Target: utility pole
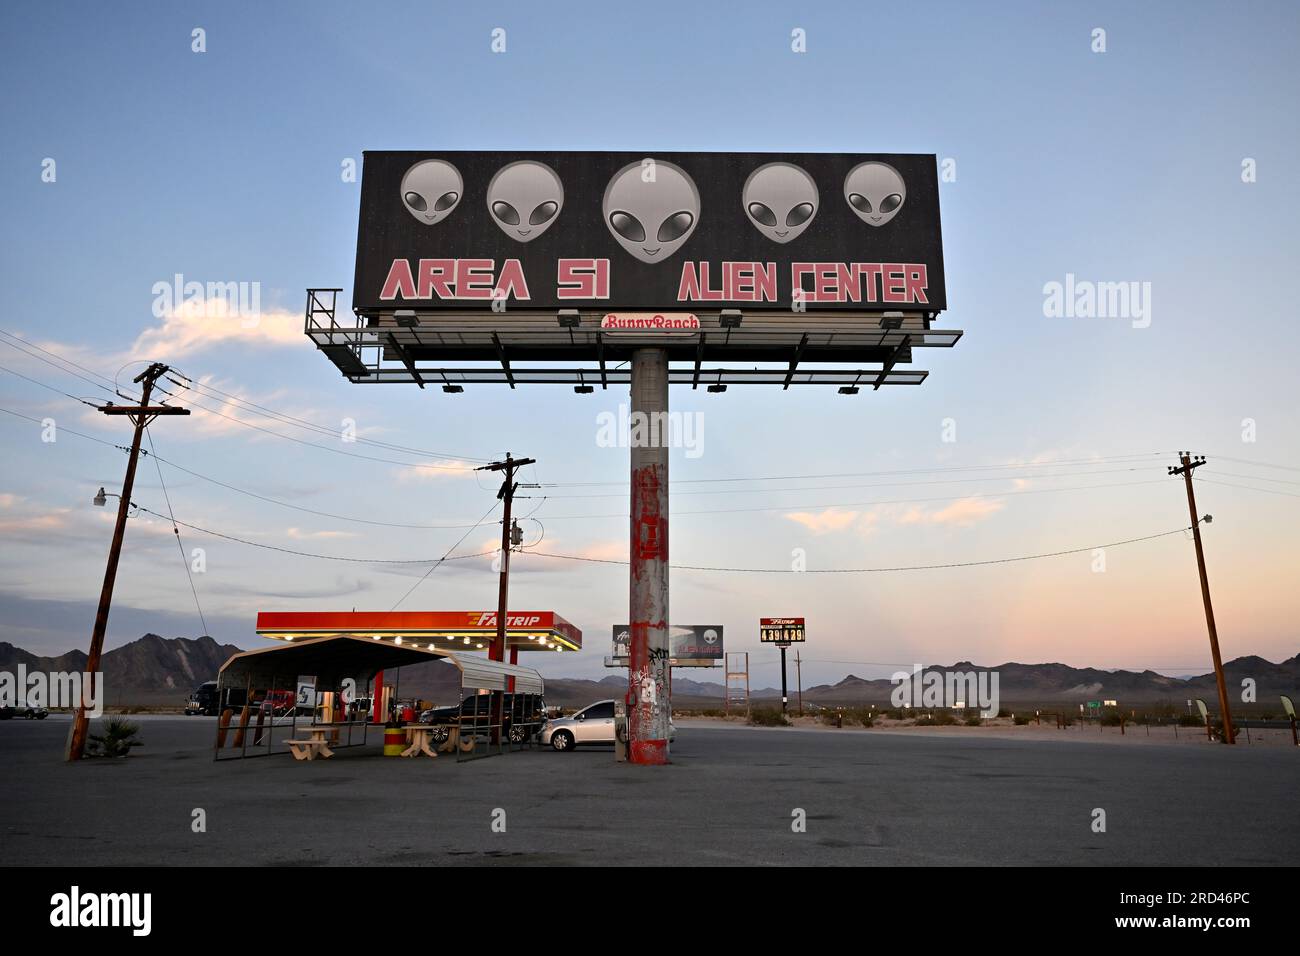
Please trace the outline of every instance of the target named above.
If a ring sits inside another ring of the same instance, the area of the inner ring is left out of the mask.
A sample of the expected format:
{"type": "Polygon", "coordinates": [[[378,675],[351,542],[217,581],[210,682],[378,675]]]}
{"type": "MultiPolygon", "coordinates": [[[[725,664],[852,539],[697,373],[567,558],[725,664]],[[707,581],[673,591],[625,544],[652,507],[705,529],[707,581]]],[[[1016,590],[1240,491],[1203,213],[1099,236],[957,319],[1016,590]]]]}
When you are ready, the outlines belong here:
{"type": "Polygon", "coordinates": [[[512,500],[518,485],[514,478],[515,470],[525,465],[534,464],[536,459],[514,459],[508,451],[505,460],[482,466],[475,470],[503,471],[506,475],[496,497],[503,502],[503,511],[501,549],[501,568],[499,578],[499,589],[496,636],[489,650],[489,659],[503,661],[506,643],[506,633],[510,556],[512,544],[512,500]]]}
{"type": "Polygon", "coordinates": [[[798,689],[798,716],[803,717],[802,696],[801,669],[801,661],[800,652],[797,648],[796,653],[797,687],[798,689]]]}
{"type": "MultiPolygon", "coordinates": [[[[1224,743],[1235,744],[1235,733],[1232,723],[1225,677],[1222,664],[1215,621],[1212,607],[1201,537],[1192,481],[1192,471],[1205,463],[1205,456],[1192,457],[1189,452],[1180,452],[1180,467],[1169,467],[1168,472],[1171,476],[1180,475],[1184,478],[1198,564],[1200,582],[1224,727],[1224,743]]],[[[1208,523],[1213,519],[1207,514],[1203,520],[1208,523]]]]}
{"type": "Polygon", "coordinates": [[[67,761],[75,761],[83,758],[88,734],[89,719],[86,714],[87,690],[93,689],[100,666],[102,651],[124,536],[137,464],[144,430],[159,415],[190,415],[189,410],[165,405],[150,406],[149,402],[154,382],[170,370],[168,366],[155,362],[132,381],[142,386],[141,402],[136,406],[120,406],[109,403],[98,408],[100,412],[112,416],[126,416],[135,426],[99,603],[93,629],[86,667],[86,679],[91,687],[83,687],[82,697],[77,706],[68,740],[67,761]]]}

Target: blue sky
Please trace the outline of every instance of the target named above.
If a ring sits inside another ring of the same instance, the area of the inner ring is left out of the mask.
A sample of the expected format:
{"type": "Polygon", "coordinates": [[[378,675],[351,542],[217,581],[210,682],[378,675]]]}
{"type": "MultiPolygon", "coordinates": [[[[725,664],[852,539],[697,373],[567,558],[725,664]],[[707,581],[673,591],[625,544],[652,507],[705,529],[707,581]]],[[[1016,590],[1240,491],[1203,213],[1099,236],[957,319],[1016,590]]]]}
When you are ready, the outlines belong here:
{"type": "MultiPolygon", "coordinates": [[[[931,470],[914,476],[674,486],[673,554],[681,564],[783,567],[797,547],[819,568],[945,563],[1081,548],[1177,528],[1187,522],[1185,497],[1163,470],[1177,448],[1210,455],[1197,496],[1216,519],[1206,538],[1224,656],[1296,653],[1293,541],[1300,488],[1293,280],[1300,187],[1290,168],[1299,147],[1294,111],[1300,13],[1289,3],[1000,4],[918,3],[887,9],[853,3],[713,5],[339,3],[119,4],[14,2],[4,5],[0,249],[7,318],[1,327],[111,378],[130,360],[155,357],[232,394],[332,430],[351,417],[361,436],[473,460],[513,451],[540,459],[529,481],[609,483],[598,488],[549,488],[536,513],[552,550],[615,558],[626,543],[626,451],[596,446],[597,417],[624,396],[481,387],[460,395],[349,385],[297,330],[306,286],[343,286],[350,302],[359,184],[342,181],[340,164],[375,149],[575,149],[923,152],[954,160],[957,177],[941,186],[949,310],[938,324],[967,330],[956,350],[922,354],[927,384],[861,395],[734,388],[723,396],[674,390],[675,409],[704,415],[704,455],[673,454],[673,480],[931,470]],[[189,336],[152,314],[153,285],[178,273],[195,280],[260,282],[265,322],[249,334],[189,336]],[[1044,317],[1043,286],[1070,273],[1087,280],[1150,282],[1152,321],[1044,317]],[[807,31],[807,53],[791,52],[792,29],[807,31]],[[193,29],[206,30],[206,53],[191,51],[193,29]],[[1106,53],[1091,51],[1093,29],[1106,30],[1106,53]],[[489,48],[496,27],[506,29],[506,53],[489,48]],[[970,469],[1009,464],[998,481],[970,469]],[[941,441],[943,420],[955,420],[957,442],[941,441]],[[1241,181],[1249,157],[1258,181],[1241,181]]],[[[673,575],[673,620],[725,624],[730,648],[753,651],[760,684],[775,680],[774,653],[757,647],[756,617],[782,613],[809,617],[809,683],[914,662],[1033,660],[1189,672],[1209,667],[1191,543],[1178,536],[1107,551],[1104,574],[1090,555],[952,571],[781,577],[679,571],[673,575]]],[[[42,443],[38,424],[0,414],[1,638],[46,653],[86,645],[112,517],[88,503],[96,487],[120,485],[122,454],[68,434],[42,443]]],[[[159,455],[229,484],[325,512],[410,524],[472,524],[490,505],[496,484],[458,472],[417,479],[410,469],[305,447],[201,412],[154,426],[159,455]]],[[[208,551],[196,588],[213,636],[251,646],[256,609],[389,608],[414,580],[388,569],[282,555],[186,532],[183,544],[208,551]]],[[[442,555],[464,532],[385,529],[294,512],[164,470],[177,518],[269,544],[338,555],[414,558],[442,555]]],[[[598,676],[610,625],[626,618],[626,574],[621,568],[534,560],[519,562],[511,606],[556,609],[585,630],[589,651],[545,664],[548,672],[598,676]]],[[[169,525],[139,518],[130,525],[109,646],[137,637],[150,614],[168,637],[201,630],[169,525]]],[[[122,443],[126,425],[1,371],[0,406],[122,443]]],[[[402,607],[479,608],[495,603],[495,578],[482,560],[441,566],[402,607]]],[[[0,364],[80,397],[97,396],[92,385],[1,345],[0,364]]],[[[157,471],[145,461],[134,499],[165,512],[157,471]]],[[[247,413],[232,416],[347,451],[367,451],[247,413]]],[[[461,551],[482,550],[495,532],[491,524],[472,532],[461,551]]]]}

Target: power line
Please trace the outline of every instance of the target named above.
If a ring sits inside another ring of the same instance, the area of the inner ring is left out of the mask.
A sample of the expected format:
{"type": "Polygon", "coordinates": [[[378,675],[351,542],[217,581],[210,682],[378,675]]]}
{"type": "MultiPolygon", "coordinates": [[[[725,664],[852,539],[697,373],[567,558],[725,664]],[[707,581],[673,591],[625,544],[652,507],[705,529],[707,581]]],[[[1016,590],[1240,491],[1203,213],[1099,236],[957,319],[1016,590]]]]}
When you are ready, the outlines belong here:
{"type": "MultiPolygon", "coordinates": [[[[975,477],[877,482],[864,484],[799,486],[783,488],[733,489],[694,491],[674,491],[672,496],[763,494],[779,494],[798,491],[812,491],[905,486],[1021,480],[1039,480],[1066,477],[1076,477],[1075,473],[1037,475],[1029,474],[1019,474],[975,477]]],[[[620,493],[608,493],[571,495],[565,494],[548,496],[554,500],[626,497],[627,491],[620,493]]],[[[1086,476],[1127,473],[1147,470],[1139,467],[1130,467],[1089,472],[1086,476]]]]}
{"type": "Polygon", "coordinates": [[[57,354],[4,331],[0,329],[0,334],[8,338],[0,338],[0,344],[5,344],[19,352],[44,363],[63,373],[68,374],[80,379],[97,388],[115,395],[117,391],[108,385],[103,384],[40,355],[33,353],[29,348],[34,348],[62,362],[97,376],[105,381],[112,381],[76,363],[63,358],[57,354]]]}
{"type": "Polygon", "coordinates": [[[1300,498],[1300,494],[1276,489],[1270,489],[1260,488],[1232,483],[1218,481],[1202,477],[1195,479],[1200,483],[1205,483],[1227,487],[1298,498],[1300,498]]]}
{"type": "Polygon", "coordinates": [[[82,404],[95,408],[99,407],[99,403],[75,396],[56,387],[28,376],[4,366],[0,366],[0,371],[10,374],[43,388],[82,404]]]}
{"type": "MultiPolygon", "coordinates": [[[[250,540],[176,519],[167,518],[182,527],[215,537],[249,546],[298,556],[352,563],[393,565],[436,564],[446,560],[457,560],[495,554],[495,550],[452,558],[445,556],[438,558],[403,559],[357,558],[297,550],[250,540]]],[[[132,501],[132,506],[140,512],[153,515],[160,518],[168,517],[132,501]]]]}
{"type": "Polygon", "coordinates": [[[397,465],[410,468],[421,468],[457,472],[469,472],[471,468],[384,458],[356,453],[309,441],[252,423],[212,408],[192,398],[186,398],[186,404],[200,410],[238,424],[290,442],[327,451],[331,453],[364,460],[397,465]]]}
{"type": "MultiPolygon", "coordinates": [[[[1004,470],[1062,465],[1087,465],[1138,461],[1165,456],[1169,452],[1154,452],[1129,455],[1099,457],[1078,460],[1060,459],[996,465],[942,466],[930,468],[844,473],[814,474],[693,479],[675,479],[671,484],[692,484],[733,482],[807,480],[838,478],[881,477],[991,470],[1004,470]]],[[[543,484],[547,488],[576,487],[627,486],[626,481],[604,482],[555,482],[543,484]]]]}
{"type": "Polygon", "coordinates": [[[204,636],[209,632],[194,582],[191,568],[181,540],[179,529],[176,525],[172,506],[154,447],[152,435],[147,425],[145,431],[150,446],[150,453],[154,459],[164,497],[182,561],[200,618],[204,636]]]}
{"type": "MultiPolygon", "coordinates": [[[[1107,548],[1114,548],[1183,533],[1191,529],[1189,527],[1099,545],[1049,552],[995,559],[927,565],[868,568],[808,569],[801,571],[785,568],[779,569],[674,565],[672,570],[686,570],[740,573],[787,574],[846,574],[948,569],[1005,564],[1075,554],[1107,548]]],[[[546,552],[526,551],[520,553],[552,558],[583,562],[626,566],[629,562],[612,559],[602,559],[546,552]]]]}
{"type": "MultiPolygon", "coordinates": [[[[337,437],[339,430],[287,414],[217,388],[177,372],[188,384],[173,382],[185,388],[200,390],[241,410],[246,406],[259,412],[265,417],[331,437],[337,437]]],[[[374,440],[357,436],[357,443],[409,454],[446,459],[452,461],[467,461],[484,462],[490,460],[485,458],[457,455],[374,440]]]]}
{"type": "Polygon", "coordinates": [[[1240,464],[1245,464],[1259,467],[1263,467],[1300,472],[1300,467],[1288,465],[1276,464],[1221,455],[1215,455],[1216,458],[1240,464]]]}
{"type": "MultiPolygon", "coordinates": [[[[472,527],[450,548],[438,562],[431,566],[419,580],[415,582],[389,610],[394,610],[404,602],[450,555],[472,532],[472,527]]],[[[481,525],[487,517],[496,509],[497,504],[495,500],[488,510],[480,519],[479,524],[481,525]]]]}

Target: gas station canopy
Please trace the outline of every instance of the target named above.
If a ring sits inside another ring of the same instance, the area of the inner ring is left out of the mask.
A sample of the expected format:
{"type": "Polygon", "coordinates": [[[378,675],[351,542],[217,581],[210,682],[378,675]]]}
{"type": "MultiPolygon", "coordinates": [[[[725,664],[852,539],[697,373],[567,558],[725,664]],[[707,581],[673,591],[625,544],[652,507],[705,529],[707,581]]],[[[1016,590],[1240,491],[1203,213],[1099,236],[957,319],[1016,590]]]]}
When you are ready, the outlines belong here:
{"type": "MultiPolygon", "coordinates": [[[[327,636],[354,636],[398,645],[415,645],[428,650],[459,652],[483,650],[489,647],[496,634],[497,616],[495,611],[353,611],[349,612],[258,612],[256,630],[261,636],[289,641],[327,636]]],[[[582,648],[582,632],[553,611],[516,611],[507,613],[506,646],[517,651],[576,651],[582,648]]]]}
{"type": "Polygon", "coordinates": [[[316,676],[317,687],[335,687],[345,678],[354,678],[364,687],[378,671],[435,660],[444,660],[462,672],[462,687],[493,690],[512,690],[519,693],[543,693],[544,685],[542,677],[533,669],[468,655],[463,656],[410,642],[401,644],[353,635],[329,635],[242,652],[231,657],[220,669],[219,680],[222,685],[274,686],[277,676],[307,674],[316,676]]]}

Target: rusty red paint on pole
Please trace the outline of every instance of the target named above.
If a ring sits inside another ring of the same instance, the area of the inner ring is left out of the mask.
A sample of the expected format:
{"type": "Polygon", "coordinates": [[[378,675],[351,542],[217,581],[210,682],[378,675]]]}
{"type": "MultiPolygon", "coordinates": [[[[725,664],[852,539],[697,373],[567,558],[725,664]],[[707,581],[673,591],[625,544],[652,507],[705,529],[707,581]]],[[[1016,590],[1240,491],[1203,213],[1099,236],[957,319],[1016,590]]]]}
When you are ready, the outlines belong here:
{"type": "Polygon", "coordinates": [[[669,558],[668,521],[668,360],[663,349],[637,349],[633,354],[631,368],[630,462],[631,466],[629,620],[628,761],[639,764],[667,764],[669,756],[668,730],[671,706],[668,682],[669,558]]]}

